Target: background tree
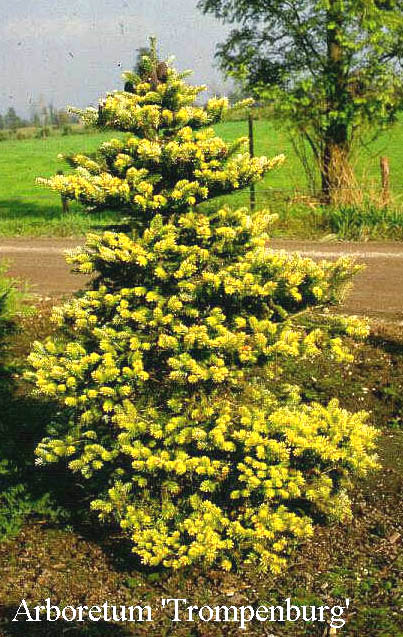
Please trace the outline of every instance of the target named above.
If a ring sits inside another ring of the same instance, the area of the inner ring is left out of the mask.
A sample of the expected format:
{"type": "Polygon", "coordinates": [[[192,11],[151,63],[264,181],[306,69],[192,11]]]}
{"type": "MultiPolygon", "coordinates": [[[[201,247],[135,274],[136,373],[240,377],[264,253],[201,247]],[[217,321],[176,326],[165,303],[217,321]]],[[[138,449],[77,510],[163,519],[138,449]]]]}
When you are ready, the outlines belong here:
{"type": "Polygon", "coordinates": [[[14,108],[15,107],[9,107],[6,112],[4,116],[4,127],[11,130],[15,130],[20,126],[21,122],[21,121],[16,112],[14,108]]]}
{"type": "Polygon", "coordinates": [[[56,126],[57,124],[57,111],[54,106],[53,103],[49,103],[47,110],[48,116],[48,124],[52,126],[56,126]]]}
{"type": "Polygon", "coordinates": [[[372,135],[394,120],[401,103],[403,39],[403,0],[265,0],[199,0],[199,7],[206,13],[212,13],[225,22],[233,23],[234,27],[226,41],[219,46],[217,53],[222,69],[248,86],[255,94],[273,100],[278,114],[289,122],[309,146],[320,171],[323,193],[327,198],[333,189],[345,185],[345,177],[350,174],[348,160],[354,140],[362,137],[369,125],[372,135]]]}

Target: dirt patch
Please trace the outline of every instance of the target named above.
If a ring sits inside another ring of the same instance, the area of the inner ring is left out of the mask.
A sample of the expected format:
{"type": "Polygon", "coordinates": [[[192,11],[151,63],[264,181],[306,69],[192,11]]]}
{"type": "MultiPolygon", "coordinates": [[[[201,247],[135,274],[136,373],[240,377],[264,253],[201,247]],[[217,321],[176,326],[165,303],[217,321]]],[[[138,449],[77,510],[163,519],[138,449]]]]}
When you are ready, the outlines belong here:
{"type": "MultiPolygon", "coordinates": [[[[17,535],[0,544],[0,637],[55,637],[78,634],[91,637],[140,635],[191,637],[235,636],[241,634],[237,625],[171,623],[171,614],[161,609],[160,598],[185,598],[194,605],[278,605],[290,596],[296,605],[335,605],[347,597],[352,600],[347,624],[341,633],[349,637],[396,637],[403,634],[403,625],[401,620],[403,511],[401,504],[403,477],[401,458],[403,443],[401,424],[403,401],[403,328],[393,325],[382,325],[374,328],[368,343],[357,346],[355,363],[336,368],[320,362],[289,371],[294,381],[304,386],[305,399],[323,402],[336,395],[343,406],[353,410],[364,409],[371,411],[371,421],[380,428],[379,453],[383,469],[357,484],[354,493],[354,518],[351,524],[317,525],[314,537],[297,550],[290,561],[288,570],[282,577],[264,576],[246,568],[232,574],[193,568],[174,574],[160,571],[150,572],[140,566],[130,554],[130,548],[115,530],[102,527],[89,515],[85,489],[81,489],[81,505],[86,513],[65,523],[51,523],[47,517],[31,516],[17,535]],[[58,606],[86,604],[152,605],[153,624],[114,625],[109,623],[83,624],[71,622],[40,623],[10,622],[23,597],[30,606],[41,604],[48,597],[58,606]]],[[[25,461],[31,466],[36,435],[40,437],[46,415],[41,408],[35,415],[26,408],[10,417],[13,407],[8,399],[1,408],[2,416],[7,421],[20,449],[25,442],[31,450],[25,461]]],[[[282,624],[249,624],[247,634],[280,637],[323,636],[324,625],[282,624]]],[[[24,319],[23,331],[16,339],[15,356],[23,360],[32,338],[43,338],[48,331],[49,303],[40,305],[37,317],[24,319]]],[[[63,483],[65,471],[61,468],[53,481],[63,483]]],[[[21,385],[16,401],[26,396],[27,388],[21,385]]],[[[60,505],[68,506],[62,489],[60,505]]],[[[73,497],[69,506],[76,508],[77,502],[73,497]]],[[[35,470],[29,468],[32,482],[35,470]]]]}
{"type": "Polygon", "coordinates": [[[342,306],[342,310],[350,314],[364,315],[373,318],[396,322],[403,324],[403,243],[396,243],[373,242],[367,243],[332,243],[288,241],[275,240],[271,243],[274,249],[284,249],[291,252],[297,252],[315,259],[327,259],[332,260],[344,256],[354,258],[357,262],[366,266],[364,270],[356,276],[351,291],[342,306]]]}

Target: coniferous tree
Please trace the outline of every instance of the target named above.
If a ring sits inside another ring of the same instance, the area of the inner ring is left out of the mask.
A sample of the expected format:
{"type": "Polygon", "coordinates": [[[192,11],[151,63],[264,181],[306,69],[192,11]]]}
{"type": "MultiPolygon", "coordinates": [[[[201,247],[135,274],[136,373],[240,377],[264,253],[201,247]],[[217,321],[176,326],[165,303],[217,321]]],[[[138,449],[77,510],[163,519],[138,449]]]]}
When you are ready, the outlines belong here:
{"type": "Polygon", "coordinates": [[[116,138],[102,144],[93,156],[78,154],[65,158],[77,169],[73,175],[57,175],[48,180],[38,179],[67,198],[75,199],[94,209],[107,208],[132,217],[135,223],[143,222],[156,212],[166,215],[196,205],[204,200],[242,188],[259,179],[270,169],[283,160],[282,156],[269,160],[264,157],[251,159],[245,148],[246,138],[242,138],[231,144],[224,142],[208,126],[220,120],[229,107],[227,98],[211,98],[204,107],[194,105],[195,99],[206,87],[188,85],[184,81],[188,73],[179,74],[156,57],[155,50],[151,47],[151,56],[144,56],[141,68],[142,76],[131,73],[125,73],[125,91],[116,91],[108,95],[100,104],[98,109],[89,108],[82,114],[83,120],[92,125],[131,133],[124,138],[116,138]]]}
{"type": "Polygon", "coordinates": [[[48,185],[92,206],[112,205],[134,218],[130,233],[106,232],[88,237],[86,247],[69,256],[77,271],[96,274],[92,287],[54,312],[60,331],[45,343],[36,343],[30,358],[36,387],[44,395],[59,399],[64,406],[63,417],[49,425],[49,435],[38,447],[38,462],[65,461],[71,470],[82,473],[98,489],[91,506],[103,518],[113,517],[131,538],[134,552],[147,564],[177,568],[197,562],[216,563],[228,570],[240,560],[256,563],[264,570],[280,571],[293,544],[313,533],[312,517],[316,510],[340,520],[351,514],[347,489],[353,474],[363,474],[376,463],[371,453],[375,431],[365,423],[365,413],[351,415],[332,401],[328,406],[302,404],[299,388],[286,382],[282,365],[293,359],[297,366],[320,354],[339,361],[351,357],[342,342],[342,333],[363,335],[367,332],[358,320],[333,317],[325,330],[312,319],[305,328],[298,317],[314,306],[334,302],[357,268],[346,260],[319,264],[299,256],[273,252],[268,247],[268,231],[273,220],[267,211],[232,210],[227,207],[208,212],[196,206],[202,200],[248,185],[281,160],[251,159],[240,142],[231,147],[204,126],[219,120],[226,107],[226,100],[210,100],[204,109],[192,103],[201,90],[186,84],[183,77],[168,65],[161,78],[155,59],[145,59],[147,78],[128,74],[132,90],[112,93],[84,117],[99,125],[129,132],[126,137],[103,143],[95,157],[75,156],[76,174],[51,179],[48,185]]]}

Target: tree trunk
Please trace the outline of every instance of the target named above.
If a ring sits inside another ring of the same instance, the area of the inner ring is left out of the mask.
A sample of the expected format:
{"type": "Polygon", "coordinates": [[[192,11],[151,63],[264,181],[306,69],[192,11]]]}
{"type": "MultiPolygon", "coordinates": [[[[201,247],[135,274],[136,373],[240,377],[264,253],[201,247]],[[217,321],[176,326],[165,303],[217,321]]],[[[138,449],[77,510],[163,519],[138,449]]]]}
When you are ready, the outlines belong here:
{"type": "Polygon", "coordinates": [[[327,124],[324,134],[321,172],[322,182],[322,195],[326,201],[331,201],[334,190],[342,187],[345,181],[345,166],[348,154],[348,126],[345,119],[345,115],[348,98],[347,83],[343,48],[340,42],[343,31],[343,15],[336,5],[336,0],[330,0],[330,6],[328,11],[327,30],[327,75],[326,98],[327,124]]]}
{"type": "Polygon", "coordinates": [[[350,171],[348,165],[348,130],[346,124],[329,127],[326,133],[323,150],[321,173],[322,181],[322,194],[325,201],[330,202],[336,190],[348,187],[350,171]]]}

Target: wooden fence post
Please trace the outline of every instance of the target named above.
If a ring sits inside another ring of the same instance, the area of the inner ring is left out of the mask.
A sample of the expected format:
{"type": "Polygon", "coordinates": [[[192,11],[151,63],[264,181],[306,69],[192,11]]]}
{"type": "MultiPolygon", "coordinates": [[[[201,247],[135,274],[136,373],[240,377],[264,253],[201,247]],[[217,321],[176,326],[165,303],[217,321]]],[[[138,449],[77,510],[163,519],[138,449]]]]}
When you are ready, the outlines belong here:
{"type": "Polygon", "coordinates": [[[380,159],[381,176],[382,184],[382,201],[384,206],[387,206],[390,202],[390,171],[389,158],[383,155],[380,159]]]}
{"type": "MultiPolygon", "coordinates": [[[[62,213],[63,215],[68,214],[69,210],[69,207],[68,198],[63,195],[61,195],[62,211],[62,213]]],[[[60,170],[56,172],[59,175],[63,175],[63,171],[61,170],[60,170]]]]}
{"type": "MultiPolygon", "coordinates": [[[[254,157],[254,136],[253,119],[252,114],[249,110],[248,117],[249,139],[249,153],[251,157],[254,157]]],[[[253,212],[256,206],[256,196],[255,185],[253,182],[250,186],[250,207],[253,212]]]]}
{"type": "Polygon", "coordinates": [[[69,205],[67,197],[61,195],[62,209],[62,214],[68,214],[69,212],[69,205]]]}

